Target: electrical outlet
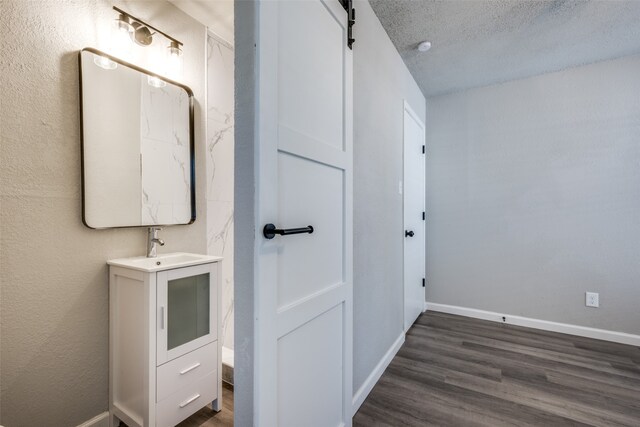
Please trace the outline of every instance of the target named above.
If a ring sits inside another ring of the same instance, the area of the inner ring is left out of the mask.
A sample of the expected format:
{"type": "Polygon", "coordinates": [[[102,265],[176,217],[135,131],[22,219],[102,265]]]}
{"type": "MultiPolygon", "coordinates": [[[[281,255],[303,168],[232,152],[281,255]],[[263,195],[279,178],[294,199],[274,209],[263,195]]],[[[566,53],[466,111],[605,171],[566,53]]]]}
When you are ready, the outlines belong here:
{"type": "Polygon", "coordinates": [[[594,292],[586,292],[586,306],[589,307],[595,307],[595,308],[599,307],[599,294],[594,292]]]}

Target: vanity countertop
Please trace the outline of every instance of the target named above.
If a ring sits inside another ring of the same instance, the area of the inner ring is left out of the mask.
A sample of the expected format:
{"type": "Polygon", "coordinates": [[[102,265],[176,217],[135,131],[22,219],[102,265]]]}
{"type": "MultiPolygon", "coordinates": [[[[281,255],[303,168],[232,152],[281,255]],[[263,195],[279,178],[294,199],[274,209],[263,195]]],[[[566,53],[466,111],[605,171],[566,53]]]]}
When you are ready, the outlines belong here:
{"type": "Polygon", "coordinates": [[[154,272],[208,263],[222,261],[222,257],[197,254],[177,252],[176,253],[160,254],[156,257],[150,258],[144,256],[109,260],[107,262],[108,265],[132,269],[147,272],[154,272]]]}

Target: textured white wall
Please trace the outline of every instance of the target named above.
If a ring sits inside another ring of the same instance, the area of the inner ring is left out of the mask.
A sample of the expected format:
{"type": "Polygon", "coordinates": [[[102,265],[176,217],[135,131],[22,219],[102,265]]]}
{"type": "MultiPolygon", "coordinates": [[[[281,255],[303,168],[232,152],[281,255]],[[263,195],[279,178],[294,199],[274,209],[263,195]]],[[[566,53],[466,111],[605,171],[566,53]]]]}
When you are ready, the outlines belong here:
{"type": "Polygon", "coordinates": [[[640,256],[638,249],[640,232],[640,56],[632,56],[427,100],[427,301],[442,303],[636,334],[640,334],[640,256]],[[585,308],[585,291],[600,292],[600,309],[585,308]]]}
{"type": "Polygon", "coordinates": [[[233,44],[234,38],[234,12],[235,0],[168,0],[172,3],[206,26],[217,35],[221,37],[225,40],[233,44]]]}
{"type": "Polygon", "coordinates": [[[357,11],[357,22],[354,31],[356,41],[354,47],[354,282],[354,394],[403,331],[403,197],[398,192],[398,182],[403,179],[403,102],[405,98],[420,117],[425,116],[425,99],[367,1],[357,0],[354,6],[357,11]]]}
{"type": "MultiPolygon", "coordinates": [[[[0,39],[11,43],[2,43],[0,54],[1,78],[0,83],[1,117],[0,219],[1,351],[1,423],[6,426],[70,426],[79,424],[106,410],[108,405],[108,290],[107,259],[145,254],[146,229],[90,230],[81,224],[81,202],[78,50],[88,46],[106,49],[115,14],[111,8],[114,3],[184,41],[184,82],[194,90],[196,102],[196,150],[198,218],[193,225],[169,227],[160,232],[167,245],[161,251],[186,251],[204,253],[206,249],[205,204],[205,166],[204,113],[199,106],[204,105],[205,28],[165,1],[30,1],[10,0],[0,3],[0,39]]],[[[141,59],[140,66],[151,66],[141,59]]]]}

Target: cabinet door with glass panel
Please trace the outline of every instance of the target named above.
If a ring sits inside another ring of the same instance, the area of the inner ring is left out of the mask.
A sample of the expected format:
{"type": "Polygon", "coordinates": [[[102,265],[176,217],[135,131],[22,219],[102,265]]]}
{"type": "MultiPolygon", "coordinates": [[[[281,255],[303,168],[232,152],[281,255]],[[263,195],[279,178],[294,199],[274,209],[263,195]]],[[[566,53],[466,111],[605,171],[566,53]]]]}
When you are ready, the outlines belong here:
{"type": "Polygon", "coordinates": [[[158,312],[157,327],[157,364],[160,365],[212,342],[217,339],[217,320],[218,288],[217,279],[218,267],[216,263],[157,272],[157,308],[158,312]]]}

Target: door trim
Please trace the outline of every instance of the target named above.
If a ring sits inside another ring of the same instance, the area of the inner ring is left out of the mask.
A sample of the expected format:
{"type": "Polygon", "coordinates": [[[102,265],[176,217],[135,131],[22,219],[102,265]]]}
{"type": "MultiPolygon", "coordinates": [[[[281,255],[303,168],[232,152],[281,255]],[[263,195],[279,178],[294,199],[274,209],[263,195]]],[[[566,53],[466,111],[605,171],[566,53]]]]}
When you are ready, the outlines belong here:
{"type": "MultiPolygon", "coordinates": [[[[404,124],[405,114],[409,114],[417,123],[422,130],[423,140],[426,145],[426,128],[425,123],[410,105],[406,99],[403,102],[403,153],[402,157],[403,165],[403,176],[402,213],[403,233],[406,229],[405,218],[406,192],[406,186],[405,179],[406,175],[405,170],[405,151],[406,147],[405,142],[405,126],[404,124]]],[[[403,238],[403,289],[403,330],[406,334],[411,325],[405,325],[406,300],[405,297],[406,282],[405,275],[405,254],[406,238],[403,238]]],[[[426,280],[426,219],[424,222],[424,239],[423,244],[425,248],[425,269],[423,272],[423,276],[426,280]]],[[[426,188],[426,152],[425,155],[425,161],[423,165],[422,175],[425,182],[425,190],[426,188]]],[[[426,311],[426,286],[423,290],[424,303],[423,306],[423,312],[426,311]]],[[[426,212],[426,191],[423,195],[423,212],[426,212]]]]}

